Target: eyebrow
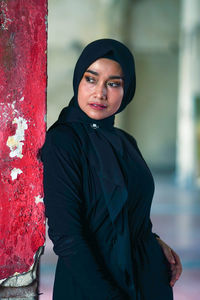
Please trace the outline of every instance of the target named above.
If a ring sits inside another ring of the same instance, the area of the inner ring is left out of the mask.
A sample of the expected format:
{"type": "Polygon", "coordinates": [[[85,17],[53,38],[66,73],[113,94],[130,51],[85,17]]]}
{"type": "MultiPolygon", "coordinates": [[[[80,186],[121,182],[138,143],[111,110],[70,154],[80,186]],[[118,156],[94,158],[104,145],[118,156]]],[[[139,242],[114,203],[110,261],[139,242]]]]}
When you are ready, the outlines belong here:
{"type": "MultiPolygon", "coordinates": [[[[108,77],[110,78],[108,79],[120,79],[124,80],[124,77],[123,76],[113,75],[108,77]]],[[[95,71],[89,69],[84,72],[86,72],[90,73],[94,75],[99,76],[99,73],[95,71]]]]}

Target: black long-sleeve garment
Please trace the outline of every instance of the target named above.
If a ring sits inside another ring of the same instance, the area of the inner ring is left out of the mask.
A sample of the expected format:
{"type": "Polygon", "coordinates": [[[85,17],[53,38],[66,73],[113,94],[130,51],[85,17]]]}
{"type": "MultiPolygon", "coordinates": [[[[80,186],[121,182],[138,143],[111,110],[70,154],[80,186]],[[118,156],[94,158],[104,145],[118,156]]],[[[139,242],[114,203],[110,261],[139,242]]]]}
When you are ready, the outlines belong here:
{"type": "MultiPolygon", "coordinates": [[[[123,220],[127,220],[128,227],[123,229],[126,234],[126,241],[127,245],[113,226],[101,188],[98,170],[91,165],[76,132],[77,123],[68,123],[64,124],[58,124],[47,133],[46,140],[42,150],[42,159],[44,166],[44,199],[49,228],[49,236],[54,244],[54,251],[59,256],[54,285],[54,300],[103,300],[120,299],[143,300],[173,300],[172,290],[169,284],[169,266],[160,246],[151,230],[150,210],[154,189],[153,178],[150,171],[140,153],[134,138],[119,128],[113,127],[113,133],[119,137],[126,157],[124,164],[128,189],[128,199],[123,209],[124,218],[119,222],[122,226],[126,226],[123,220]],[[133,284],[126,269],[122,267],[127,264],[133,272],[133,284]],[[129,245],[132,253],[129,255],[129,245]]],[[[90,141],[86,140],[86,145],[90,149],[90,141]]],[[[90,127],[91,134],[94,129],[90,127]]]]}

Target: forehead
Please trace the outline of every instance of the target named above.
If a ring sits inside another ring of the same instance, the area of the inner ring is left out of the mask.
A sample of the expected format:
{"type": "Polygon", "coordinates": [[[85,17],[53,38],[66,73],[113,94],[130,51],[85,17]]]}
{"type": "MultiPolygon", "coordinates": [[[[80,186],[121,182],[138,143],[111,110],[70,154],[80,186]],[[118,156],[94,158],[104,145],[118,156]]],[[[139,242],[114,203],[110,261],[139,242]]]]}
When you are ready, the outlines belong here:
{"type": "Polygon", "coordinates": [[[91,70],[97,72],[100,76],[101,74],[116,75],[123,75],[123,72],[121,67],[119,63],[118,62],[111,59],[105,58],[99,58],[90,65],[87,69],[87,70],[91,70]]]}

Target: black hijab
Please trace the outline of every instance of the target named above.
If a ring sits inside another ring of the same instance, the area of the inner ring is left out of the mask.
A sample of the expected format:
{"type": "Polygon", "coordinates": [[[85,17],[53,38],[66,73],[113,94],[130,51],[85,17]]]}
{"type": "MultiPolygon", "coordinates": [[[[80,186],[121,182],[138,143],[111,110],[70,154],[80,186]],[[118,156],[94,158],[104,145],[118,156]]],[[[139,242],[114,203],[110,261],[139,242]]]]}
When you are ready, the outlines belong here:
{"type": "Polygon", "coordinates": [[[118,110],[115,114],[116,114],[122,111],[132,99],[134,95],[136,86],[135,69],[134,59],[132,54],[126,46],[120,42],[112,39],[101,39],[94,41],[86,46],[82,52],[76,64],[74,72],[73,80],[74,96],[68,105],[80,108],[77,101],[78,87],[84,73],[89,66],[95,61],[100,58],[105,57],[115,60],[120,64],[124,74],[124,94],[121,105],[118,110]]]}
{"type": "MultiPolygon", "coordinates": [[[[119,234],[118,239],[120,247],[118,264],[124,269],[126,264],[125,260],[127,259],[124,247],[125,244],[124,239],[128,232],[127,223],[125,226],[123,220],[127,220],[126,210],[124,208],[128,197],[127,186],[126,167],[127,163],[123,143],[120,137],[120,131],[113,126],[114,122],[115,114],[103,119],[98,120],[90,118],[79,106],[77,99],[78,87],[84,73],[89,66],[95,61],[100,58],[105,57],[116,60],[122,67],[124,79],[124,94],[121,105],[116,113],[121,112],[132,99],[134,95],[136,82],[135,75],[134,59],[128,48],[120,42],[112,39],[101,39],[93,42],[86,46],[79,58],[75,67],[73,81],[74,95],[68,106],[62,110],[58,119],[50,128],[49,130],[59,124],[63,124],[70,123],[81,141],[83,150],[88,160],[88,167],[93,166],[97,172],[99,180],[111,220],[116,230],[119,234]]],[[[131,142],[126,145],[130,145],[132,148],[131,142]]]]}

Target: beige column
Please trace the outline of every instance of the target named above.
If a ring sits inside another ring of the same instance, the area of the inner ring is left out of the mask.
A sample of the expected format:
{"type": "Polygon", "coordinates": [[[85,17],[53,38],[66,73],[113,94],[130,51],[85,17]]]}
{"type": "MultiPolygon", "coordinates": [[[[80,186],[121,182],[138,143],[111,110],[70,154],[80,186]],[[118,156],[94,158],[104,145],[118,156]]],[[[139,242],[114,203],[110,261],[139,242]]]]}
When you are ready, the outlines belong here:
{"type": "Polygon", "coordinates": [[[195,98],[199,92],[200,84],[200,69],[199,65],[200,55],[199,49],[200,33],[200,0],[182,0],[182,9],[181,16],[182,14],[180,33],[180,45],[179,68],[179,89],[178,100],[177,145],[176,174],[177,182],[183,186],[189,186],[195,183],[197,175],[197,158],[196,151],[195,116],[195,98]]]}
{"type": "MultiPolygon", "coordinates": [[[[99,10],[98,17],[99,27],[98,25],[99,30],[98,35],[102,38],[111,38],[116,39],[123,42],[129,47],[130,31],[129,33],[130,28],[131,16],[133,1],[131,0],[99,0],[99,10]]],[[[124,112],[123,112],[116,115],[115,126],[119,127],[123,127],[125,116],[124,112]]]]}

